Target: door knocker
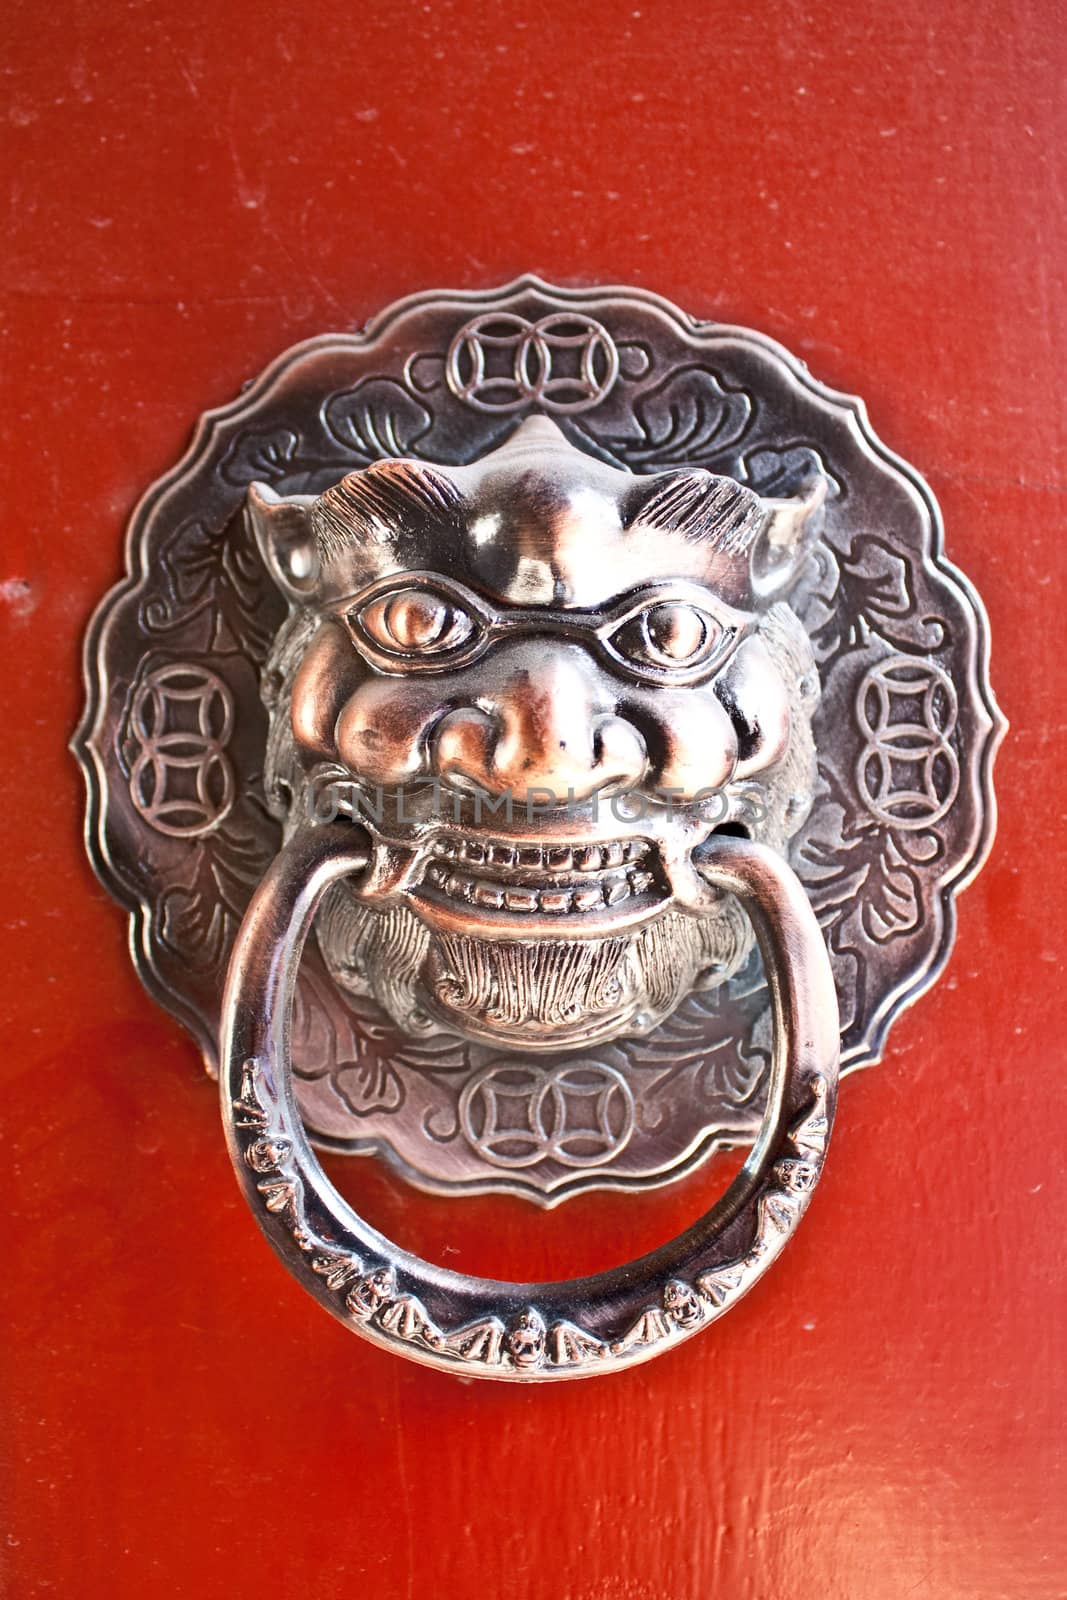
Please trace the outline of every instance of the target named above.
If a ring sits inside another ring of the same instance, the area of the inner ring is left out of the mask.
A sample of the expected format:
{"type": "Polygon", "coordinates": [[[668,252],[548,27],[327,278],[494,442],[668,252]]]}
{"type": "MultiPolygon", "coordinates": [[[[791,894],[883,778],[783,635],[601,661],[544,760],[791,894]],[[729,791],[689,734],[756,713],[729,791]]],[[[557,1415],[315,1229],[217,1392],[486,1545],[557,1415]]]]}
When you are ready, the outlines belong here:
{"type": "Polygon", "coordinates": [[[559,290],[527,277],[496,293],[423,294],[393,306],[361,333],[321,337],[290,350],[229,407],[207,414],[186,457],[137,507],[129,537],[129,574],[98,609],[86,643],[88,706],[74,745],[89,785],[88,846],[96,872],[130,911],[135,962],[148,989],[193,1031],[219,1081],[226,1136],[244,1193],[277,1254],[327,1310],[374,1342],[450,1371],[512,1380],[581,1377],[646,1360],[718,1318],[773,1262],[803,1215],[826,1155],[839,1073],[877,1060],[893,1017],[936,979],[954,938],[954,894],[981,866],[994,830],[991,765],[1004,725],[989,689],[987,623],[978,597],[942,553],[938,510],[923,480],[876,440],[859,401],[830,392],[775,343],[745,330],[696,321],[642,290],[559,290]],[[328,1182],[312,1146],[380,1154],[417,1185],[443,1192],[511,1191],[545,1206],[592,1187],[639,1188],[686,1173],[714,1150],[746,1142],[753,1148],[725,1196],[686,1233],[625,1268],[570,1282],[525,1284],[469,1278],[411,1256],[364,1221],[328,1182]]]}

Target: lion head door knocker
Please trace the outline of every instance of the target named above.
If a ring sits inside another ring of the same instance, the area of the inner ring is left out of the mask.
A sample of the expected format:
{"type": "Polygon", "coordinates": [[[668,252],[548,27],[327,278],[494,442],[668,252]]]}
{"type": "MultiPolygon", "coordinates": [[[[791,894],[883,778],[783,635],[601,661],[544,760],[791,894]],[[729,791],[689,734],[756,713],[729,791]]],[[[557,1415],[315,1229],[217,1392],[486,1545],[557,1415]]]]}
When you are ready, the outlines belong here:
{"type": "Polygon", "coordinates": [[[233,405],[206,418],[188,457],[140,503],[130,535],[130,575],[97,612],[87,643],[88,711],[74,744],[90,785],[89,848],[99,875],[131,910],[143,980],[197,1035],[220,1080],[226,1136],[247,1199],[277,1253],[328,1310],[373,1341],[448,1370],[511,1379],[579,1377],[644,1361],[719,1317],[774,1260],[803,1214],[825,1158],[840,1071],[877,1060],[892,1018],[936,977],[953,938],[953,894],[981,865],[993,831],[991,765],[1003,724],[986,681],[987,628],[979,600],[944,555],[931,493],[872,433],[860,403],[827,390],[775,344],[747,331],[694,321],[643,291],[559,290],[526,278],[494,294],[428,294],[398,304],[360,334],[322,337],[287,353],[233,405]],[[739,1176],[711,1211],[684,1234],[627,1268],[563,1283],[524,1285],[471,1278],[418,1260],[376,1232],[331,1187],[311,1146],[382,1153],[415,1183],[447,1193],[503,1189],[549,1205],[590,1187],[660,1184],[728,1144],[753,1144],[739,1176]]]}

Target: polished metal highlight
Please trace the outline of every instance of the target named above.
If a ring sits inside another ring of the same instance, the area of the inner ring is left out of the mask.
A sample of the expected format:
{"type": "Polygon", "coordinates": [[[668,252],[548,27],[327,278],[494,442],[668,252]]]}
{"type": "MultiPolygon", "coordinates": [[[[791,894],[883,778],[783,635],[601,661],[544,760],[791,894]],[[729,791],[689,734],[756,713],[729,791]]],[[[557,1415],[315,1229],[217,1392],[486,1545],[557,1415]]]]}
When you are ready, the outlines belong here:
{"type": "MultiPolygon", "coordinates": [[[[74,744],[89,783],[88,847],[98,874],[130,910],[133,955],[147,987],[193,1031],[215,1070],[224,974],[254,891],[287,841],[330,835],[338,817],[367,856],[324,889],[294,985],[290,1042],[296,1105],[313,1142],[339,1150],[380,1152],[415,1183],[443,1192],[510,1191],[548,1205],[588,1188],[660,1184],[726,1145],[752,1141],[773,1111],[773,1008],[748,915],[699,864],[742,834],[792,866],[822,925],[840,1006],[842,1071],[877,1060],[893,1017],[937,977],[952,945],[956,893],[980,867],[993,833],[992,761],[1003,724],[987,685],[988,632],[980,601],[943,554],[940,521],[927,485],[874,437],[861,402],[829,391],[775,343],[745,330],[698,322],[642,290],[557,290],[528,277],[493,293],[419,295],[387,310],[363,332],[324,336],[285,354],[233,404],[204,418],[187,458],[147,494],[130,525],[127,578],[100,607],[85,646],[89,705],[74,744]]],[[[279,1077],[250,1076],[271,1129],[286,1096],[279,1077]]],[[[270,1218],[290,1216],[285,1162],[270,1218]]],[[[524,1345],[551,1322],[533,1297],[524,1345]]],[[[673,1304],[694,1310],[684,1273],[673,1304]]],[[[434,1326],[453,1326],[431,1295],[434,1326]]]]}

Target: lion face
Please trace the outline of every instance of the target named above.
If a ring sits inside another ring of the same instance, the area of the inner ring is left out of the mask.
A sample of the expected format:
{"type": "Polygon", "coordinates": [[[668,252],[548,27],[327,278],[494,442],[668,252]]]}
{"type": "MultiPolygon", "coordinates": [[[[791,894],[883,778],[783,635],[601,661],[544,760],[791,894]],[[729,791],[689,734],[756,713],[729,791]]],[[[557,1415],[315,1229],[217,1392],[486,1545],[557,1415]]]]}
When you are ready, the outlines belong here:
{"type": "Polygon", "coordinates": [[[694,987],[723,981],[744,959],[751,937],[736,903],[709,887],[692,864],[693,851],[717,828],[742,831],[782,848],[809,809],[814,768],[809,716],[819,689],[807,638],[782,596],[815,529],[824,480],[795,501],[767,501],[733,481],[694,469],[637,477],[585,455],[544,418],[530,419],[500,448],[462,469],[388,460],[351,475],[316,499],[282,499],[260,485],[250,491],[250,513],[265,560],[293,607],[268,663],[272,723],[266,776],[269,795],[292,827],[327,798],[367,830],[373,850],[365,878],[330,891],[315,928],[333,978],[350,991],[372,995],[407,1032],[449,1030],[526,1050],[570,1047],[653,1027],[694,987]]]}

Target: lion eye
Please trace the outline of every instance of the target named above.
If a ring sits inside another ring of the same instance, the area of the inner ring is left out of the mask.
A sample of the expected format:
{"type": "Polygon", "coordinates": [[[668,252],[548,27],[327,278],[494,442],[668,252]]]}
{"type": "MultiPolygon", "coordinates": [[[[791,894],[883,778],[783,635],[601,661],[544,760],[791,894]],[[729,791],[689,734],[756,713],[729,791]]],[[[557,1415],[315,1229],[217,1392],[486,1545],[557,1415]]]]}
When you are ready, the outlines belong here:
{"type": "Polygon", "coordinates": [[[413,587],[393,592],[372,601],[349,616],[352,624],[380,649],[394,654],[435,655],[452,650],[470,637],[474,627],[470,617],[450,599],[428,588],[413,587]]]}
{"type": "Polygon", "coordinates": [[[663,671],[695,668],[712,658],[724,640],[726,630],[708,613],[686,601],[667,601],[650,606],[624,625],[616,636],[615,643],[620,652],[636,664],[650,666],[663,671]]]}

